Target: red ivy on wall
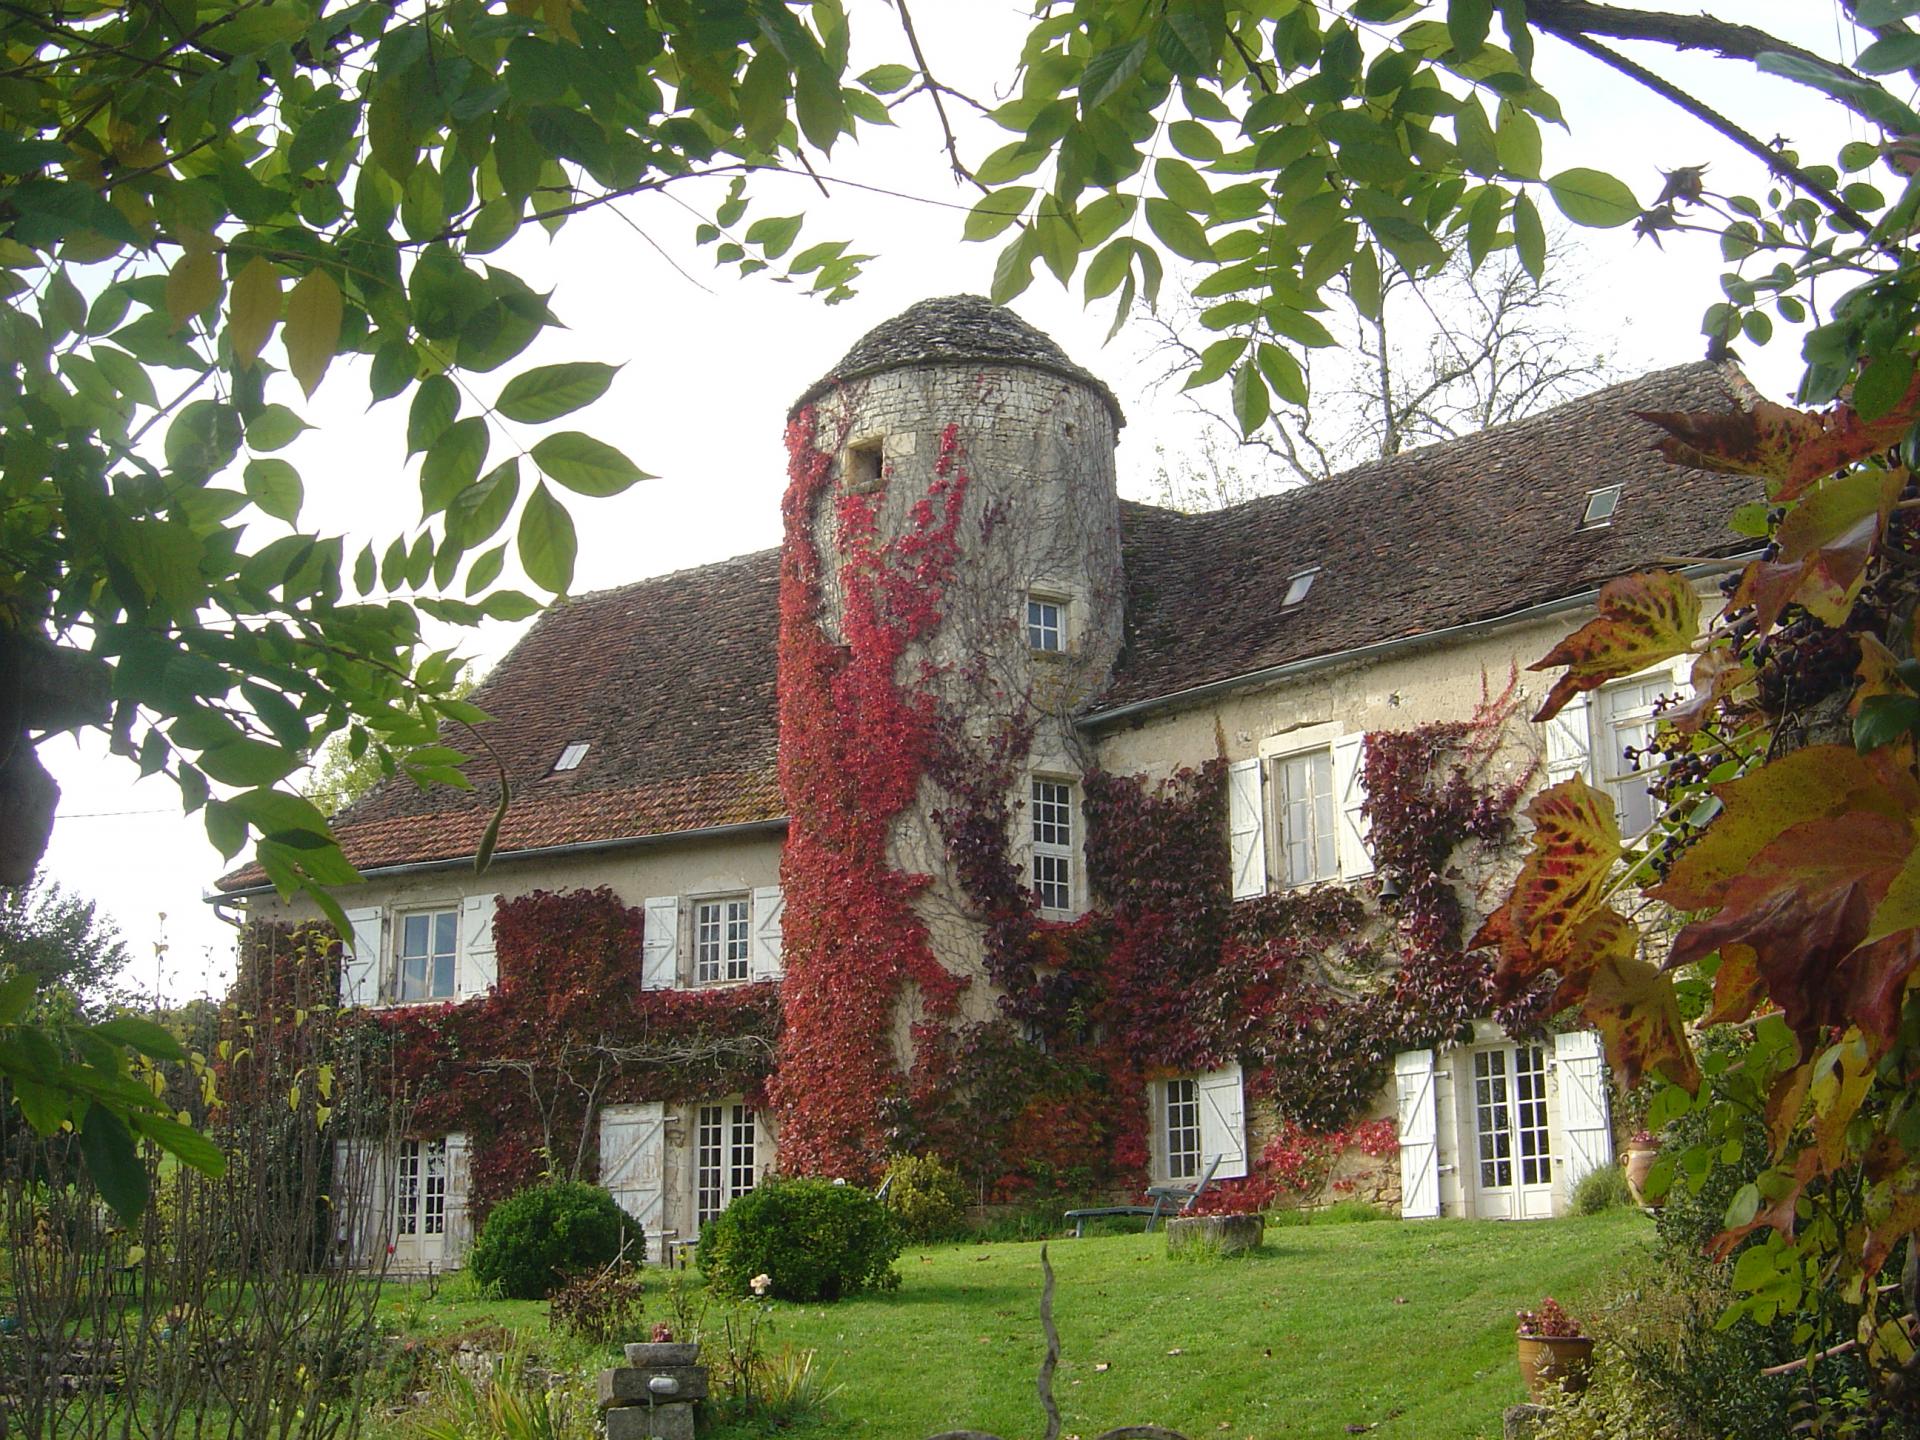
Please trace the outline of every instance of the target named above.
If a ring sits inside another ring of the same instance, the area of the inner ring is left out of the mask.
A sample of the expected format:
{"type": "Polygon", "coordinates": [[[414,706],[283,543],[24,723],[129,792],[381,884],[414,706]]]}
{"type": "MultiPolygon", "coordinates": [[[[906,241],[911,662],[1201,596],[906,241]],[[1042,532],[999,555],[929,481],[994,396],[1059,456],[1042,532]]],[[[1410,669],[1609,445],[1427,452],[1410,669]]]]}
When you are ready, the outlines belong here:
{"type": "Polygon", "coordinates": [[[894,1054],[894,1027],[911,984],[925,1016],[937,1021],[951,1014],[963,982],[939,964],[913,902],[927,880],[892,868],[889,841],[893,821],[913,802],[927,769],[937,719],[933,697],[903,686],[898,672],[912,647],[939,626],[943,593],[958,558],[957,532],[968,487],[955,426],[943,433],[933,481],[894,538],[882,538],[877,521],[886,491],[830,493],[836,444],[816,444],[817,413],[807,406],[789,421],[779,647],[780,777],[790,825],[782,861],[785,1031],[770,1096],[779,1120],[783,1169],[869,1180],[888,1148],[888,1109],[903,1099],[905,1083],[894,1054]],[[831,575],[814,537],[830,502],[839,562],[831,575]],[[827,635],[828,579],[836,580],[841,643],[827,635]]]}

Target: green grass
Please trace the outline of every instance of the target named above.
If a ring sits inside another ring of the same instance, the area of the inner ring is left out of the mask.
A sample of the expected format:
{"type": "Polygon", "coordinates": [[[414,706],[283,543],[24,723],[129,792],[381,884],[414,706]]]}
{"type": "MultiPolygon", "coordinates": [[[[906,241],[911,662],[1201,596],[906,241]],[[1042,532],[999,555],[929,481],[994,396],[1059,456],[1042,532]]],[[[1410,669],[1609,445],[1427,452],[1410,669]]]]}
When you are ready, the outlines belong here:
{"type": "MultiPolygon", "coordinates": [[[[1552,1292],[1572,1309],[1651,1232],[1638,1212],[1619,1212],[1534,1224],[1452,1221],[1272,1226],[1258,1254],[1198,1264],[1169,1264],[1162,1235],[1136,1234],[1051,1242],[1062,1357],[1054,1382],[1065,1434],[1091,1436],[1118,1425],[1158,1423],[1193,1437],[1344,1437],[1350,1425],[1377,1426],[1370,1434],[1435,1440],[1498,1435],[1502,1409],[1522,1398],[1512,1339],[1512,1313],[1552,1292]]],[[[953,1428],[983,1429],[1015,1440],[1043,1429],[1033,1383],[1043,1347],[1037,1316],[1041,1278],[1038,1242],[909,1249],[900,1260],[900,1290],[821,1306],[776,1306],[773,1343],[815,1347],[841,1389],[808,1435],[913,1440],[953,1428]]],[[[381,1311],[416,1334],[500,1324],[534,1338],[547,1334],[543,1305],[461,1300],[459,1284],[431,1303],[398,1291],[381,1311]]],[[[647,1298],[648,1323],[666,1313],[657,1288],[647,1298]]]]}

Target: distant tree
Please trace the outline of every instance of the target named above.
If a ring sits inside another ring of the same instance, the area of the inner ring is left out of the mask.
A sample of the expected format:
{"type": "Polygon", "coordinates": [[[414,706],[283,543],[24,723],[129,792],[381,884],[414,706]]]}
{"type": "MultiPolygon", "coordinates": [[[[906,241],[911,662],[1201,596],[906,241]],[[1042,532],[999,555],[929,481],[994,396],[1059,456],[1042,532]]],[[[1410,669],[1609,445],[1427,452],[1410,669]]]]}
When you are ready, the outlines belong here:
{"type": "Polygon", "coordinates": [[[1475,269],[1461,247],[1437,274],[1416,282],[1402,266],[1391,264],[1381,279],[1378,302],[1359,303],[1349,281],[1332,285],[1320,328],[1331,342],[1289,350],[1264,314],[1220,333],[1217,324],[1203,328],[1199,304],[1190,301],[1147,317],[1153,355],[1165,363],[1161,384],[1180,383],[1193,393],[1243,355],[1265,356],[1272,389],[1205,390],[1190,401],[1209,424],[1194,452],[1155,475],[1160,502],[1185,511],[1217,508],[1293,485],[1321,480],[1356,465],[1516,420],[1605,384],[1616,374],[1609,348],[1583,332],[1572,309],[1582,278],[1568,238],[1550,234],[1549,265],[1537,279],[1510,249],[1496,251],[1475,269]]]}
{"type": "Polygon", "coordinates": [[[63,890],[56,882],[40,877],[24,887],[0,887],[0,983],[23,974],[32,976],[43,1005],[53,998],[84,1013],[104,1009],[120,998],[116,982],[130,959],[114,922],[100,914],[95,903],[63,890]]]}

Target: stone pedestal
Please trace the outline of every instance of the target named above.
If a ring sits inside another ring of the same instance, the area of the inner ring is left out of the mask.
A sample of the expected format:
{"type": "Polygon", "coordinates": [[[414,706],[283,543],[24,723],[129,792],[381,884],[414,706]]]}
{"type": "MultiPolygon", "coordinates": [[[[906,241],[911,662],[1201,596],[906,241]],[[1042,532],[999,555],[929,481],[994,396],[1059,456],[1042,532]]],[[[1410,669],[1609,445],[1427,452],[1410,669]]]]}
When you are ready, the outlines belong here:
{"type": "Polygon", "coordinates": [[[598,1404],[604,1412],[607,1440],[694,1440],[694,1404],[708,1396],[708,1371],[695,1363],[699,1354],[696,1343],[629,1344],[625,1348],[629,1366],[601,1370],[598,1379],[598,1404]]]}
{"type": "Polygon", "coordinates": [[[1174,1217],[1166,1223],[1168,1253],[1175,1253],[1193,1245],[1202,1245],[1217,1249],[1220,1254],[1233,1254],[1257,1249],[1263,1241],[1264,1217],[1258,1214],[1174,1217]]]}

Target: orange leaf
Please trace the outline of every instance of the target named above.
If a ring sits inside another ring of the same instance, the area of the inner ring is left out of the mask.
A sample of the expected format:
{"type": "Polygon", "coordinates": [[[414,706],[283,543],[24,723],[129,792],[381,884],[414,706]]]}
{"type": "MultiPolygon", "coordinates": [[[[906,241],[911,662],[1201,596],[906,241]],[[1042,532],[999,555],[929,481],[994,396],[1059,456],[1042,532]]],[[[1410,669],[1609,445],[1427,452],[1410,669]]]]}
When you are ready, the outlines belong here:
{"type": "Polygon", "coordinates": [[[1472,949],[1495,944],[1503,952],[1497,980],[1504,986],[1556,965],[1577,924],[1601,907],[1606,881],[1623,854],[1610,797],[1576,777],[1542,791],[1531,800],[1527,812],[1534,826],[1531,848],[1506,902],[1489,917],[1472,943],[1472,949]]]}
{"type": "Polygon", "coordinates": [[[1754,561],[1747,567],[1733,605],[1755,605],[1761,630],[1773,628],[1786,604],[1797,602],[1829,626],[1846,621],[1894,504],[1906,482],[1907,471],[1867,469],[1837,479],[1801,500],[1776,531],[1777,553],[1772,559],[1754,561]]]}
{"type": "Polygon", "coordinates": [[[1876,1276],[1902,1238],[1920,1233],[1920,1166],[1908,1164],[1868,1190],[1865,1207],[1867,1216],[1861,1263],[1864,1275],[1876,1276]]]}
{"type": "Polygon", "coordinates": [[[1711,470],[1765,477],[1770,498],[1783,502],[1797,497],[1813,482],[1895,444],[1912,425],[1920,405],[1920,377],[1891,411],[1873,422],[1863,422],[1850,405],[1842,404],[1825,411],[1804,411],[1762,400],[1746,410],[1730,412],[1635,412],[1669,433],[1655,445],[1670,462],[1711,470]]]}
{"type": "Polygon", "coordinates": [[[1712,1006],[1700,1022],[1703,1028],[1723,1024],[1738,1023],[1750,1017],[1766,999],[1764,983],[1756,967],[1755,953],[1751,947],[1736,942],[1721,946],[1719,965],[1714,977],[1712,1006]]]}
{"type": "Polygon", "coordinates": [[[1780,1158],[1800,1119],[1812,1080],[1812,1066],[1799,1064],[1781,1073],[1770,1087],[1764,1113],[1773,1158],[1780,1158]]]}
{"type": "Polygon", "coordinates": [[[1528,668],[1536,671],[1568,666],[1533,719],[1537,723],[1547,721],[1578,693],[1598,688],[1609,681],[1689,650],[1699,632],[1699,597],[1686,578],[1668,571],[1634,573],[1611,581],[1601,591],[1597,600],[1598,616],[1558,644],[1546,657],[1528,668]]]}
{"type": "MultiPolygon", "coordinates": [[[[1668,1080],[1690,1091],[1697,1090],[1701,1080],[1679,1011],[1671,977],[1637,956],[1631,942],[1600,955],[1588,978],[1581,1009],[1583,1017],[1604,1035],[1609,1060],[1624,1087],[1631,1089],[1648,1069],[1661,1070],[1668,1080]]],[[[1629,925],[1628,935],[1638,937],[1629,925]]]]}

